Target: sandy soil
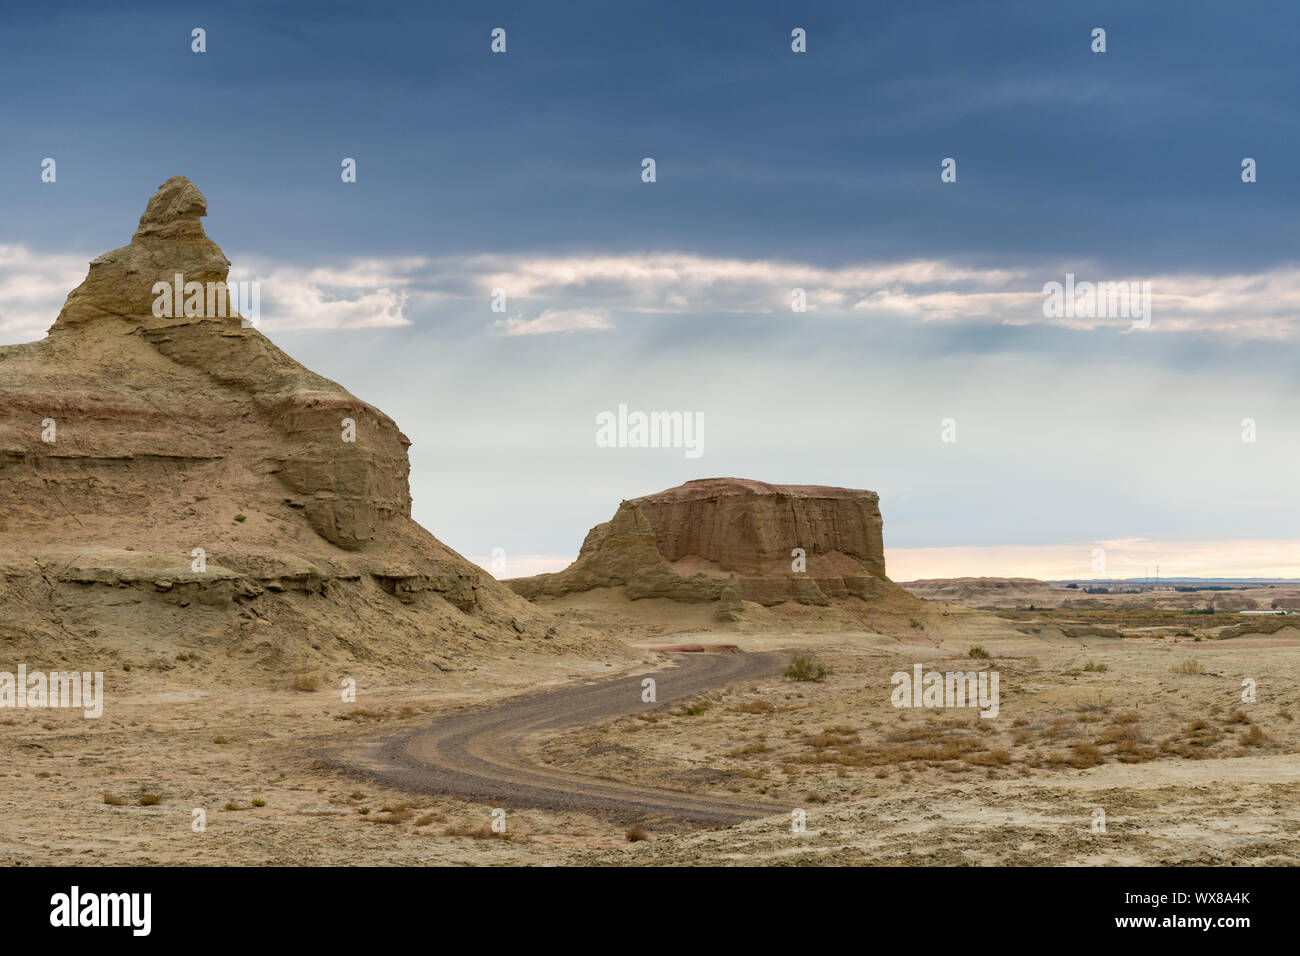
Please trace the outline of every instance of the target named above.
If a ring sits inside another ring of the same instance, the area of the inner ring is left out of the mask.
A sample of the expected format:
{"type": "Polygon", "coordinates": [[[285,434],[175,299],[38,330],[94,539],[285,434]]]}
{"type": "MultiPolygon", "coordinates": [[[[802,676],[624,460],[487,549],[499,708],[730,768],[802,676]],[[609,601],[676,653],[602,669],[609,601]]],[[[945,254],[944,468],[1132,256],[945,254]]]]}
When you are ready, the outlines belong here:
{"type": "Polygon", "coordinates": [[[297,691],[251,684],[229,687],[213,680],[181,685],[175,672],[135,670],[121,681],[99,721],[66,711],[0,711],[0,746],[6,753],[0,793],[0,864],[752,864],[756,863],[983,864],[1271,864],[1300,862],[1300,727],[1293,718],[1300,686],[1300,640],[1294,630],[1222,640],[1169,637],[1067,637],[1049,620],[1032,635],[994,614],[933,605],[918,626],[879,632],[705,630],[686,621],[617,631],[628,643],[727,642],[747,652],[805,653],[833,667],[824,681],[797,682],[779,674],[753,675],[647,713],[512,735],[510,752],[557,777],[602,778],[626,787],[682,791],[690,800],[778,805],[782,812],[724,828],[652,820],[647,841],[628,842],[626,820],[603,818],[583,808],[543,809],[513,804],[410,792],[348,775],[326,762],[328,752],[380,736],[397,739],[445,718],[543,689],[629,678],[663,670],[664,656],[646,647],[618,665],[523,653],[432,677],[363,686],[356,704],[344,703],[335,689],[297,691]],[[996,668],[1000,675],[1000,716],[989,721],[968,710],[894,708],[889,677],[915,663],[939,670],[996,668]],[[1245,677],[1257,682],[1257,702],[1240,700],[1245,677]],[[506,833],[491,831],[492,810],[506,811],[506,833]],[[806,832],[792,833],[793,811],[805,811],[806,832]],[[206,811],[206,832],[191,829],[196,807],[206,811]],[[1092,832],[1096,808],[1105,811],[1106,832],[1092,832]],[[990,657],[969,657],[974,644],[990,657]]]}

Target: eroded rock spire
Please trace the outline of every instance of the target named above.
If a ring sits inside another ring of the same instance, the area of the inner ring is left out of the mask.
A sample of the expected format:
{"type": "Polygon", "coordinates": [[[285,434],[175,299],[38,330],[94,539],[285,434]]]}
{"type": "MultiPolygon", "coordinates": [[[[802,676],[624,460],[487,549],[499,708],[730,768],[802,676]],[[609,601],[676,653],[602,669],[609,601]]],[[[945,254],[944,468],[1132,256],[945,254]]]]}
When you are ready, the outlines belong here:
{"type": "Polygon", "coordinates": [[[203,194],[184,176],[175,176],[166,181],[150,199],[130,244],[100,256],[91,262],[86,280],[70,293],[51,332],[73,329],[86,323],[115,318],[139,321],[151,316],[157,296],[153,289],[157,282],[174,283],[178,274],[184,283],[221,283],[227,279],[230,263],[218,246],[205,234],[200,220],[208,208],[203,194]]]}

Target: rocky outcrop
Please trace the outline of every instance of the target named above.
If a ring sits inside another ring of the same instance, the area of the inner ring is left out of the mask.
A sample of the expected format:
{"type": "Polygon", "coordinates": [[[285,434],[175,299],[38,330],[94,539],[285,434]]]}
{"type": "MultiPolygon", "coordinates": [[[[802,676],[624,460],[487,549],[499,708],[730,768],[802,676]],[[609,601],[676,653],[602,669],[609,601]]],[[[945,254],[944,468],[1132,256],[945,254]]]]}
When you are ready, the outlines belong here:
{"type": "Polygon", "coordinates": [[[660,597],[683,601],[723,601],[723,619],[736,612],[739,600],[770,606],[790,602],[817,606],[852,597],[870,601],[901,593],[886,577],[878,496],[874,492],[821,486],[776,485],[743,479],[700,479],[656,494],[622,502],[613,518],[589,531],[576,561],[564,571],[508,581],[513,590],[533,600],[604,588],[623,588],[630,599],[660,597]]]}
{"type": "Polygon", "coordinates": [[[294,361],[236,313],[225,285],[230,262],[202,230],[205,198],[189,180],[174,176],[149,202],[130,244],[93,260],[85,281],[72,292],[45,340],[0,349],[0,594],[5,613],[0,636],[40,634],[64,648],[170,636],[238,647],[251,634],[278,647],[274,662],[303,665],[322,656],[382,656],[389,645],[411,664],[411,647],[442,663],[501,641],[535,641],[536,647],[580,646],[592,636],[556,623],[412,522],[407,439],[386,414],[294,361]],[[160,287],[180,284],[182,299],[157,309],[160,287]]]}

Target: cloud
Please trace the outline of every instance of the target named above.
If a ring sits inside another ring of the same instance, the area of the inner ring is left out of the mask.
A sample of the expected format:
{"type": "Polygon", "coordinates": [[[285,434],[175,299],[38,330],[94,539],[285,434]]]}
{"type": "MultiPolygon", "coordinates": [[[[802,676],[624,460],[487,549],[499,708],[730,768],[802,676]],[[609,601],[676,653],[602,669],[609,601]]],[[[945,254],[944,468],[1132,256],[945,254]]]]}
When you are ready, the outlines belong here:
{"type": "MultiPolygon", "coordinates": [[[[808,312],[797,319],[804,323],[820,317],[1007,326],[1040,325],[1115,332],[1132,330],[1131,318],[1051,318],[1044,315],[1044,285],[1074,273],[1076,282],[1151,283],[1151,323],[1146,333],[1188,333],[1230,340],[1288,340],[1300,334],[1300,266],[1290,264],[1262,272],[1221,275],[1182,273],[1135,275],[1076,262],[1068,268],[1004,268],[930,259],[824,266],[777,259],[744,259],[676,253],[643,253],[551,256],[522,253],[510,255],[366,258],[307,268],[255,257],[235,257],[231,280],[258,280],[261,290],[261,327],[268,331],[365,329],[411,325],[411,314],[482,308],[486,328],[507,337],[613,329],[617,313],[651,315],[721,314],[790,315],[793,289],[805,290],[808,312]],[[494,290],[503,290],[515,317],[489,320],[494,290]]],[[[65,295],[85,277],[86,256],[34,253],[21,245],[0,246],[0,332],[9,338],[37,335],[52,323],[65,295]]]]}
{"type": "MultiPolygon", "coordinates": [[[[1068,271],[1077,282],[1151,284],[1151,323],[1146,332],[1206,334],[1233,340],[1293,338],[1300,332],[1300,265],[1288,264],[1264,272],[1215,275],[1192,273],[1135,274],[1085,263],[1039,268],[980,267],[941,259],[916,259],[891,263],[863,263],[832,267],[775,259],[748,260],[677,253],[623,254],[619,255],[513,256],[474,256],[428,260],[421,283],[451,297],[475,296],[485,302],[495,288],[506,291],[509,301],[556,312],[607,316],[616,312],[650,314],[788,314],[794,288],[805,290],[809,317],[817,315],[1018,326],[1043,325],[1085,330],[1131,331],[1134,320],[1124,315],[1052,318],[1044,315],[1045,283],[1063,282],[1068,271]]],[[[556,330],[569,330],[558,318],[556,330]]]]}
{"type": "Polygon", "coordinates": [[[598,311],[550,309],[543,311],[536,319],[526,320],[518,317],[514,317],[499,321],[493,324],[508,336],[532,335],[594,330],[605,330],[613,328],[606,313],[598,311]]]}
{"type": "Polygon", "coordinates": [[[425,261],[418,258],[403,258],[389,261],[373,259],[355,260],[330,267],[301,268],[274,264],[254,259],[231,270],[230,281],[249,280],[260,283],[261,298],[259,327],[265,331],[355,329],[403,326],[412,324],[405,311],[425,261]]]}
{"type": "Polygon", "coordinates": [[[29,341],[43,335],[54,322],[69,292],[84,280],[92,256],[69,254],[37,254],[20,245],[0,245],[0,333],[6,341],[16,342],[29,341]]]}

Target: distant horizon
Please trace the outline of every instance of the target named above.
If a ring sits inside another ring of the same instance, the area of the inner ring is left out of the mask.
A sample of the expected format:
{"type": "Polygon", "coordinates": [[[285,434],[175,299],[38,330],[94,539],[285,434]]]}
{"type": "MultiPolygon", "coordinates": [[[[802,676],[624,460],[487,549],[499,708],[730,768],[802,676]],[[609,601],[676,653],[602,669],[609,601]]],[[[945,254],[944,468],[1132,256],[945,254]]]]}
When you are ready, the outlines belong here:
{"type": "MultiPolygon", "coordinates": [[[[1082,545],[963,548],[890,548],[886,529],[885,563],[887,576],[898,582],[963,578],[1030,579],[1051,583],[1156,582],[1153,561],[1150,575],[1142,573],[1140,560],[1137,573],[1122,573],[1122,569],[1132,569],[1134,557],[1154,553],[1161,555],[1160,583],[1180,582],[1300,583],[1300,540],[1154,542],[1140,540],[1101,542],[1082,545]],[[1086,569],[1096,548],[1104,548],[1109,566],[1120,572],[1089,574],[1086,569]],[[1059,573],[1073,563],[1084,565],[1079,574],[1059,573]],[[1188,572],[1162,570],[1189,566],[1188,572]]],[[[500,579],[560,571],[577,559],[577,548],[570,554],[521,553],[492,556],[466,555],[470,560],[500,579]]],[[[588,529],[583,528],[576,538],[580,541],[588,529]]]]}

